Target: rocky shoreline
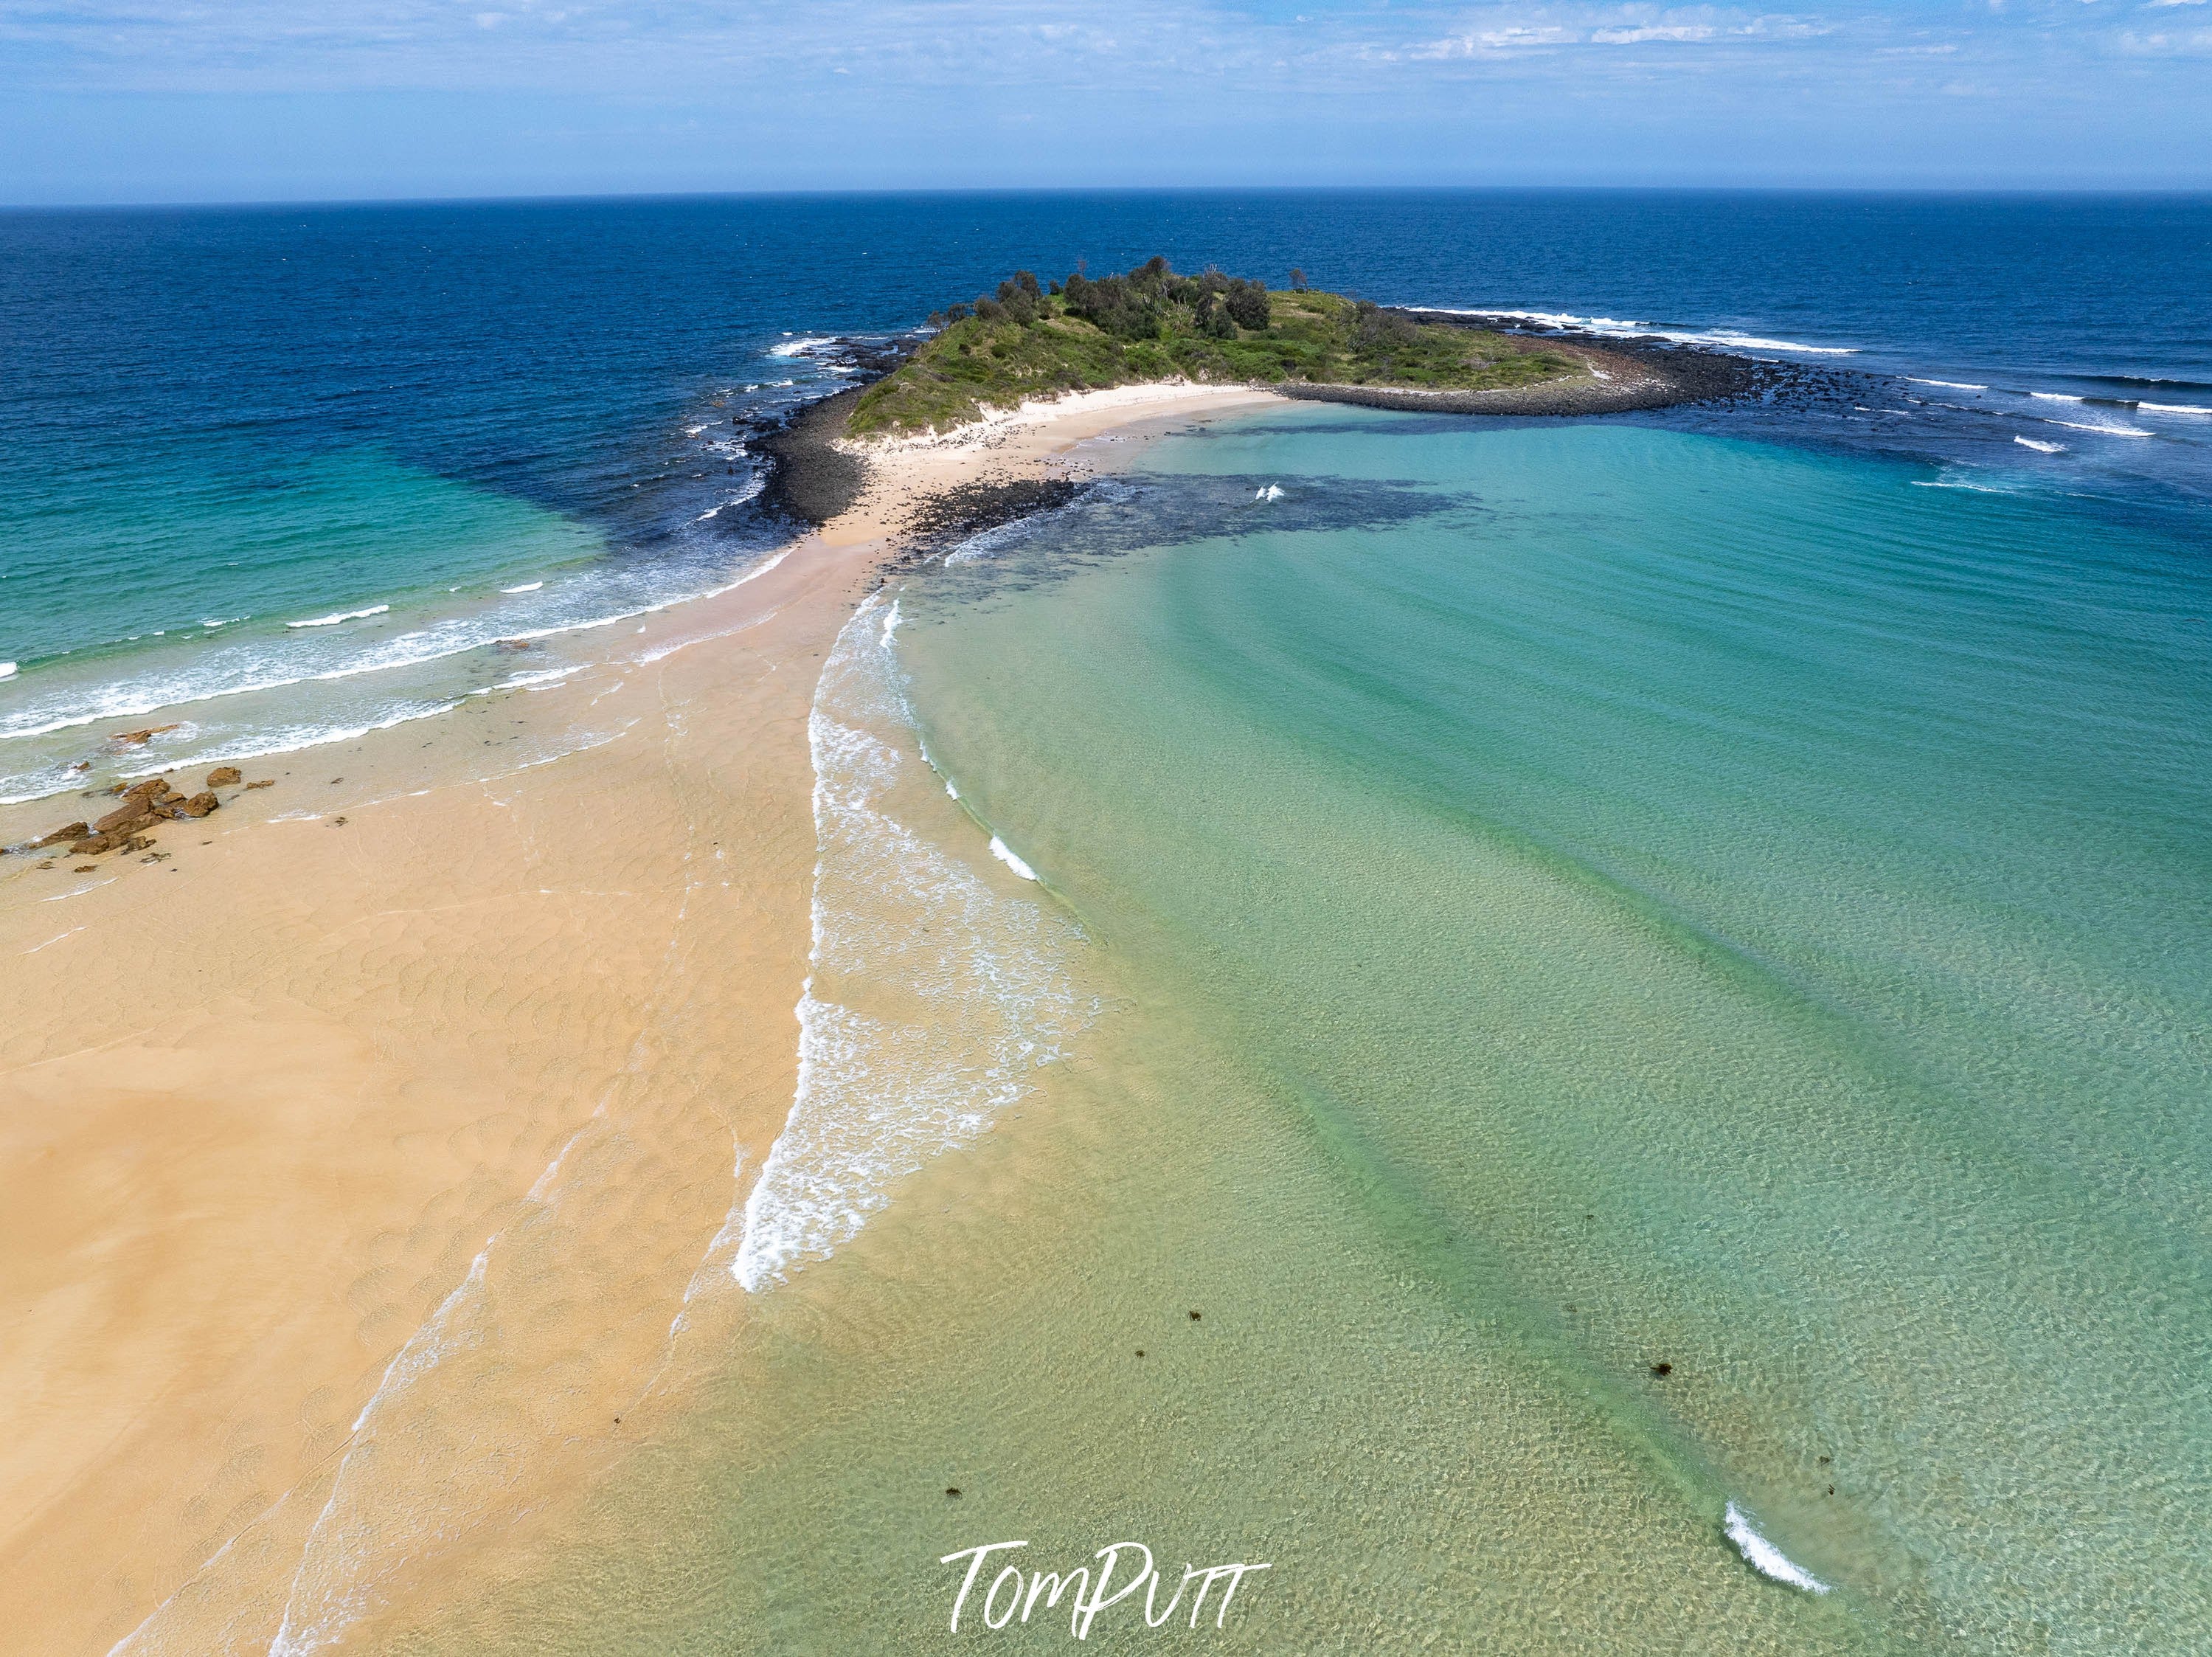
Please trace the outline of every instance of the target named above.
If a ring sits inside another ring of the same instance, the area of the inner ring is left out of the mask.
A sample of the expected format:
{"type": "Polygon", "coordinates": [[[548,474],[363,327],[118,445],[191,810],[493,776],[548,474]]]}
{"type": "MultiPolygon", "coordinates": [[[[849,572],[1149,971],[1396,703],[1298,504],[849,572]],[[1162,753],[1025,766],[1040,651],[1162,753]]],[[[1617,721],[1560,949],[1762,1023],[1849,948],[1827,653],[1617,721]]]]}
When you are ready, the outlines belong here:
{"type": "Polygon", "coordinates": [[[1521,319],[1410,309],[1403,313],[1418,322],[1540,338],[1546,348],[1577,356],[1593,370],[1593,379],[1486,391],[1428,391],[1413,387],[1287,384],[1273,387],[1290,398],[1414,411],[1520,417],[1577,417],[1652,409],[1743,396],[1759,387],[1761,365],[1747,358],[1704,348],[1659,342],[1626,341],[1568,330],[1531,330],[1521,319]]]}
{"type": "MultiPolygon", "coordinates": [[[[127,786],[119,783],[104,792],[119,799],[117,805],[92,822],[81,819],[62,825],[37,839],[8,850],[31,854],[62,847],[72,857],[96,856],[107,852],[149,852],[154,860],[166,855],[152,851],[151,832],[165,822],[201,819],[221,807],[217,789],[258,789],[273,786],[273,779],[246,783],[239,768],[223,765],[209,771],[202,791],[189,795],[173,787],[166,777],[150,777],[127,786]]],[[[38,867],[55,868],[55,859],[49,858],[38,867]]]]}
{"type": "Polygon", "coordinates": [[[866,386],[857,385],[804,406],[783,426],[762,436],[755,446],[768,464],[769,476],[757,500],[761,511],[813,528],[819,527],[850,508],[866,486],[866,464],[858,454],[839,446],[850,411],[866,386]]]}
{"type": "MultiPolygon", "coordinates": [[[[1626,341],[1564,329],[1531,328],[1524,318],[1405,309],[1414,321],[1540,339],[1545,347],[1576,356],[1594,370],[1592,379],[1483,391],[1425,390],[1415,387],[1283,382],[1255,387],[1288,398],[1417,412],[1500,417],[1582,417],[1662,408],[1755,394],[1765,387],[1767,364],[1712,349],[1665,342],[1626,341]]],[[[817,528],[850,509],[866,488],[870,469],[864,453],[845,438],[848,418],[864,392],[911,356],[915,343],[840,339],[829,350],[856,375],[851,386],[799,409],[784,423],[754,441],[769,471],[757,503],[762,512],[809,528],[817,528]]],[[[1059,502],[1041,497],[1026,507],[1031,511],[1059,502]]],[[[925,531],[921,541],[942,539],[925,531]]]]}

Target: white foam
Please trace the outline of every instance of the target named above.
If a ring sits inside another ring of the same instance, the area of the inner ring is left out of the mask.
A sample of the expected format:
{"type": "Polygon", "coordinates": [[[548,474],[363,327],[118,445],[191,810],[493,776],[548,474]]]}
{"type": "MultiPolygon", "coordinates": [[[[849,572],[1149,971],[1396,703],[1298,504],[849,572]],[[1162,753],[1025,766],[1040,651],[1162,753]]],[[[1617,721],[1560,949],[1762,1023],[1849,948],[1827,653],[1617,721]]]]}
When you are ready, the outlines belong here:
{"type": "Polygon", "coordinates": [[[2016,493],[2020,491],[2001,486],[1975,483],[1957,478],[1946,478],[1933,480],[1924,479],[1912,479],[1914,486],[2004,495],[2016,493]]]}
{"type": "Polygon", "coordinates": [[[1088,1020],[1065,971],[1073,929],[1046,906],[996,892],[968,863],[894,814],[902,783],[923,759],[883,624],[890,602],[878,593],[855,610],[823,667],[809,723],[817,842],[810,975],[795,1011],[799,1027],[798,1082],[791,1111],[745,1201],[742,1239],[728,1269],[747,1293],[765,1293],[806,1262],[828,1258],[890,1201],[897,1182],[988,1130],[1002,1111],[1030,1091],[1030,1074],[1060,1057],[1062,1043],[1088,1020]]]}
{"type": "Polygon", "coordinates": [[[2138,411],[2205,418],[2212,418],[2212,407],[2194,405],[2177,405],[2139,401],[2136,405],[2138,411]]]}
{"type": "Polygon", "coordinates": [[[18,665],[15,661],[0,662],[0,679],[4,679],[15,676],[18,671],[18,665]]]}
{"type": "Polygon", "coordinates": [[[1036,882],[1037,877],[1032,867],[1006,845],[1002,838],[994,834],[989,843],[989,850],[992,855],[1022,879],[1036,882]]]}
{"type": "Polygon", "coordinates": [[[1949,388],[1979,392],[1990,389],[1986,385],[1966,382],[1954,382],[1936,379],[1907,376],[1910,382],[1949,388]]]}
{"type": "Polygon", "coordinates": [[[1696,331],[1672,330],[1638,321],[1516,309],[1423,307],[1446,314],[1497,316],[1613,338],[1662,339],[1677,343],[1721,345],[1751,350],[1776,350],[1796,354],[1838,356],[1859,354],[1859,348],[1814,345],[1717,328],[1696,331]]]}
{"type": "Polygon", "coordinates": [[[2032,392],[2027,394],[2036,400],[2057,401],[2080,404],[2087,400],[2083,396],[2074,394],[2042,392],[2032,392]]]}
{"type": "Polygon", "coordinates": [[[1261,502],[1269,502],[1281,498],[1285,492],[1279,484],[1271,484],[1255,492],[1255,500],[1261,502]]]}
{"type": "Polygon", "coordinates": [[[54,713],[54,703],[0,721],[0,740],[35,737],[107,720],[136,717],[236,696],[314,683],[328,683],[432,662],[466,653],[504,639],[536,640],[575,631],[589,631],[668,610],[696,599],[720,596],[778,567],[790,550],[787,546],[720,585],[601,615],[521,631],[501,630],[491,613],[454,618],[428,629],[384,638],[365,656],[320,672],[252,671],[229,684],[206,684],[191,669],[95,687],[96,704],[65,713],[54,713]],[[406,648],[412,641],[427,641],[416,648],[406,648]]]}
{"type": "Polygon", "coordinates": [[[2016,435],[2014,440],[2015,443],[2042,454],[2056,454],[2064,452],[2065,445],[2039,441],[2016,435]]]}
{"type": "Polygon", "coordinates": [[[559,667],[517,674],[471,694],[485,694],[490,691],[521,688],[548,685],[562,680],[578,670],[579,663],[559,667]]]}
{"type": "Polygon", "coordinates": [[[366,1521],[352,1497],[356,1483],[376,1478],[373,1459],[365,1473],[355,1466],[363,1432],[376,1414],[407,1392],[457,1349],[481,1345],[489,1335],[483,1314],[483,1287],[491,1241],[472,1260],[467,1274],[391,1360],[379,1384],[352,1424],[351,1441],[339,1464],[330,1496],[310,1529],[285,1602],[279,1629],[269,1648],[270,1657],[302,1657],[333,1642],[372,1602],[369,1588],[356,1575],[358,1556],[365,1553],[366,1521]]]}
{"type": "Polygon", "coordinates": [[[386,612],[390,607],[387,603],[346,612],[337,612],[319,618],[287,622],[286,625],[290,628],[315,628],[338,624],[349,620],[367,618],[386,612]]]}
{"type": "Polygon", "coordinates": [[[836,344],[835,337],[808,337],[794,339],[770,349],[767,354],[771,356],[787,358],[805,356],[816,348],[836,344]]]}
{"type": "Polygon", "coordinates": [[[1762,1575],[1811,1593],[1826,1595],[1832,1588],[1788,1558],[1779,1549],[1762,1536],[1736,1504],[1730,1501],[1725,1509],[1725,1534],[1737,1547],[1747,1563],[1762,1575]]]}
{"type": "Polygon", "coordinates": [[[215,746],[185,760],[122,774],[130,780],[162,775],[185,765],[228,760],[270,758],[350,740],[420,719],[437,716],[463,704],[459,698],[428,704],[410,704],[374,721],[336,726],[290,725],[265,730],[215,746]]]}
{"type": "Polygon", "coordinates": [[[545,583],[540,580],[520,585],[500,589],[502,594],[511,595],[529,593],[541,589],[545,583]]]}
{"type": "Polygon", "coordinates": [[[2050,418],[2046,423],[2071,429],[2101,433],[2106,435],[2135,438],[2148,438],[2155,435],[2146,429],[2136,427],[2103,423],[2087,423],[2050,418]]]}

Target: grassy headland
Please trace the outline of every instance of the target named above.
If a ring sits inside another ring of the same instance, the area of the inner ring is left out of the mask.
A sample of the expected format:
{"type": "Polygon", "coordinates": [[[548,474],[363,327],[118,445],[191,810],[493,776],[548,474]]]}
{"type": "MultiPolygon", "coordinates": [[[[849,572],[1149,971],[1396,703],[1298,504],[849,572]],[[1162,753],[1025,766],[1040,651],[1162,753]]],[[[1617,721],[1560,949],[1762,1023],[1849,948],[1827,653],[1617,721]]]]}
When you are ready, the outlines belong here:
{"type": "Polygon", "coordinates": [[[1212,271],[1179,276],[1158,257],[1127,274],[1091,280],[1079,273],[1042,289],[1032,273],[1018,272],[990,295],[931,318],[940,330],[903,365],[867,389],[854,406],[847,429],[854,436],[902,436],[946,430],[1031,398],[1178,378],[1204,383],[1278,385],[1290,382],[1437,392],[1492,391],[1590,377],[1577,357],[1480,330],[1425,323],[1368,302],[1303,287],[1278,290],[1212,271]]]}

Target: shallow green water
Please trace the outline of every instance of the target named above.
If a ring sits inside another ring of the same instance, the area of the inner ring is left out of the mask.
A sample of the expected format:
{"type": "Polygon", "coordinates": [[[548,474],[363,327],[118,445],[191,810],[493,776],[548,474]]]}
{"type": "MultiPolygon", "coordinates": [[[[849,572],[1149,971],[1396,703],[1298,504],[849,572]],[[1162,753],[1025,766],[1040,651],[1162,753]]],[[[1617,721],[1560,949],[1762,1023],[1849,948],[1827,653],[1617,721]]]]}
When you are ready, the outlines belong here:
{"type": "MultiPolygon", "coordinates": [[[[1205,1638],[1237,1650],[2186,1652],[2212,1627],[2212,1283],[2208,1283],[2208,588],[2201,557],[2154,523],[2097,518],[2076,502],[1921,487],[1929,472],[1632,427],[1467,428],[1324,411],[1277,416],[1160,445],[1147,478],[906,589],[896,647],[929,756],[961,792],[926,829],[1018,895],[980,849],[994,830],[1085,932],[1078,969],[1104,1011],[1021,1112],[905,1183],[855,1239],[754,1301],[706,1403],[595,1502],[577,1557],[525,1574],[531,1641],[602,1651],[910,1650],[951,1609],[945,1551],[1015,1536],[1063,1563],[1130,1535],[1173,1557],[1270,1559],[1224,1632],[1112,1628],[1092,1640],[1131,1651],[1205,1638]],[[1729,1502],[1833,1593],[1820,1597],[1757,1575],[1722,1532],[1729,1502]]],[[[1043,1623],[979,1637],[1043,1645],[1068,1637],[1043,1623]]]]}
{"type": "Polygon", "coordinates": [[[1468,432],[1305,416],[1169,448],[1161,468],[1281,482],[1238,536],[1115,557],[1031,585],[1055,541],[958,569],[902,637],[933,752],[982,814],[1128,959],[1176,973],[1382,1211],[1423,1230],[1413,1257],[1666,1454],[1697,1488],[1743,1498],[1795,1557],[1876,1605],[1910,1599],[1977,1646],[2101,1649],[2117,1630],[2212,1627],[2212,1402],[2208,1402],[2208,899],[2207,584],[2200,555],[2070,504],[1918,487],[1921,471],[1618,426],[1468,432]],[[1359,478],[1418,481],[1453,497],[1435,517],[1377,528],[1326,527],[1328,492],[1359,478]],[[1322,527],[1253,529],[1306,496],[1322,527]]]}

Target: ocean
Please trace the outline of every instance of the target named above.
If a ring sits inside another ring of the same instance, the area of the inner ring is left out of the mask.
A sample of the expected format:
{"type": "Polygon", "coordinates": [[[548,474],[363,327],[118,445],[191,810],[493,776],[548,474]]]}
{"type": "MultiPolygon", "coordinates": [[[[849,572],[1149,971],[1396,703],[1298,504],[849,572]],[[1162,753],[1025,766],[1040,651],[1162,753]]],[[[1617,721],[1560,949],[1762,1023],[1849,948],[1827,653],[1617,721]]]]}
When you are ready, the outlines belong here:
{"type": "MultiPolygon", "coordinates": [[[[1,391],[0,796],[42,798],[98,775],[305,747],[505,693],[586,655],[616,621],[738,580],[784,538],[757,509],[751,421],[844,382],[829,336],[890,336],[1006,273],[1170,259],[1429,305],[1721,344],[1788,369],[1749,403],[1578,421],[1460,420],[1301,405],[1186,429],[1056,510],[980,538],[866,601],[828,660],[815,708],[815,963],[799,1008],[800,1098],[750,1203],[735,1274],[755,1303],[683,1431],[619,1467],[565,1533],[393,1636],[418,1652],[903,1651],[944,1626],[962,1548],[1019,1537],[1056,1569],[1130,1537],[1176,1560],[1267,1562],[1210,1640],[1249,1650],[2188,1651],[2212,1623],[2212,1147],[2203,1111],[2212,980],[2212,199],[1506,192],[853,198],[13,215],[0,218],[1,391]],[[173,727],[119,758],[97,740],[122,723],[173,727]]],[[[1180,1636],[1127,1617],[1092,1636],[1128,1650],[1180,1636]]]]}

